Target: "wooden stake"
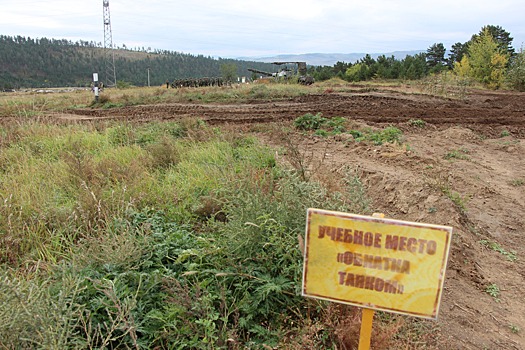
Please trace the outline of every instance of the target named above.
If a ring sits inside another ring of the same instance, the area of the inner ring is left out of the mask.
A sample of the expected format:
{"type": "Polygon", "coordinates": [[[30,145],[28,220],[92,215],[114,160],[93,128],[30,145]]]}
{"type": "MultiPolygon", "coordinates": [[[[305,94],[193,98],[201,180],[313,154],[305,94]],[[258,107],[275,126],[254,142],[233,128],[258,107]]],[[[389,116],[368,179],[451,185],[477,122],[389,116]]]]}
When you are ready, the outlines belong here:
{"type": "Polygon", "coordinates": [[[362,320],[360,332],[360,337],[358,350],[369,350],[370,348],[371,338],[373,319],[375,311],[371,309],[363,308],[362,311],[362,320]]]}
{"type": "MultiPolygon", "coordinates": [[[[373,323],[373,319],[375,312],[374,310],[366,308],[362,308],[362,320],[360,332],[360,337],[358,350],[370,350],[372,327],[373,323]]],[[[375,213],[371,216],[379,218],[384,218],[384,213],[375,213]]]]}

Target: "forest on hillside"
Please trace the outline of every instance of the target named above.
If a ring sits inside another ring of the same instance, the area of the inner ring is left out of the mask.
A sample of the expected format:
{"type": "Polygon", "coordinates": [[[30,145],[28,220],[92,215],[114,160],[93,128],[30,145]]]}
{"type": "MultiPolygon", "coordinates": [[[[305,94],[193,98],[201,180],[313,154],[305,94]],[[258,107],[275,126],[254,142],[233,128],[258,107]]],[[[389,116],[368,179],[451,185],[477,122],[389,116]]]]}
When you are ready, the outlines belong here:
{"type": "MultiPolygon", "coordinates": [[[[512,46],[513,39],[507,31],[500,26],[486,25],[466,43],[456,42],[449,50],[441,43],[432,44],[425,52],[399,59],[382,55],[374,59],[369,54],[356,62],[338,62],[332,66],[308,66],[308,74],[318,82],[336,77],[352,82],[380,79],[416,80],[431,75],[450,71],[468,83],[479,83],[491,89],[508,88],[525,91],[525,55],[522,47],[517,53],[512,46]]],[[[90,86],[93,72],[106,72],[104,50],[99,43],[83,41],[74,42],[47,38],[34,39],[20,36],[13,37],[0,35],[0,89],[36,88],[76,86],[90,86]]],[[[222,77],[226,73],[233,77],[240,76],[256,79],[256,75],[247,68],[273,73],[282,68],[269,63],[208,57],[165,50],[139,48],[129,49],[125,47],[114,50],[117,86],[128,86],[163,85],[167,80],[172,81],[177,79],[222,77]]],[[[106,79],[104,74],[98,74],[102,82],[106,79]]]]}
{"type": "MultiPolygon", "coordinates": [[[[62,40],[42,38],[37,39],[19,36],[15,37],[0,35],[0,89],[5,89],[37,87],[38,88],[76,86],[81,87],[90,85],[93,73],[98,72],[101,79],[105,78],[102,73],[105,69],[104,49],[97,43],[84,41],[73,42],[66,40],[62,40]]],[[[141,49],[135,50],[121,49],[115,51],[115,68],[118,81],[137,86],[144,86],[148,84],[148,71],[150,85],[160,85],[169,80],[188,78],[217,77],[221,76],[221,65],[235,65],[239,76],[251,77],[252,73],[246,69],[251,68],[266,71],[271,71],[275,69],[272,64],[266,63],[207,57],[202,55],[194,55],[171,51],[162,50],[148,51],[141,49]]]]}

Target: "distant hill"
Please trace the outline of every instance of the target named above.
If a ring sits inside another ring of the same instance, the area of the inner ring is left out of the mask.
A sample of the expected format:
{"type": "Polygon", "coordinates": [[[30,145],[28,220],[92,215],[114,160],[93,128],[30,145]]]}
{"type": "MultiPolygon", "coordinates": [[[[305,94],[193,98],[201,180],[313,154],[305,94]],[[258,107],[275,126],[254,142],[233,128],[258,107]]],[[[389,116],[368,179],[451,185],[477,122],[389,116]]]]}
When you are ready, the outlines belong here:
{"type": "MultiPolygon", "coordinates": [[[[104,50],[97,43],[84,41],[74,42],[66,40],[40,38],[36,39],[19,36],[15,37],[0,35],[0,90],[27,87],[66,87],[70,86],[81,87],[90,85],[93,73],[98,72],[101,82],[105,80],[104,73],[105,69],[104,50]]],[[[239,76],[251,77],[252,73],[247,68],[253,68],[264,71],[270,71],[274,69],[273,65],[261,62],[207,57],[202,55],[194,55],[164,50],[153,50],[155,51],[119,49],[114,51],[117,81],[122,81],[138,86],[148,85],[148,73],[151,86],[162,85],[168,80],[172,81],[176,79],[190,78],[221,77],[221,68],[224,64],[235,65],[239,76]]]]}
{"type": "MultiPolygon", "coordinates": [[[[282,61],[283,62],[294,62],[303,61],[312,66],[333,66],[338,62],[353,63],[366,56],[366,53],[350,53],[346,54],[340,53],[309,53],[305,54],[297,54],[281,55],[261,57],[239,57],[236,59],[269,63],[282,61]]],[[[375,59],[382,55],[389,57],[393,55],[398,60],[404,59],[408,55],[414,56],[427,50],[412,50],[410,51],[397,51],[386,53],[371,53],[370,56],[375,59]]]]}

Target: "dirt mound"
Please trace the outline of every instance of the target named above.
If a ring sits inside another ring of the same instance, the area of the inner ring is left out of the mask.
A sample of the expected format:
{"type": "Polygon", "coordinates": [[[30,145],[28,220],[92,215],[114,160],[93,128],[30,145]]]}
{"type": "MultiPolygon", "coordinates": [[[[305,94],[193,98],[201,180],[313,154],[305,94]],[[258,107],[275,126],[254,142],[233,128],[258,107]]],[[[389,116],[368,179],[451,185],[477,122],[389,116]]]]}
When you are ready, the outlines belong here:
{"type": "Polygon", "coordinates": [[[307,113],[321,113],[326,117],[338,116],[361,120],[370,124],[392,124],[396,125],[419,119],[438,128],[447,128],[453,125],[464,126],[485,136],[499,136],[503,130],[518,138],[525,138],[525,108],[523,103],[525,94],[521,93],[516,94],[492,92],[484,92],[482,97],[474,95],[463,101],[420,95],[386,91],[376,92],[335,93],[307,95],[285,101],[262,103],[260,101],[242,104],[202,104],[184,103],[161,105],[135,106],[102,110],[98,109],[74,109],[53,117],[70,120],[80,115],[82,119],[119,119],[133,121],[146,121],[152,119],[200,118],[212,124],[242,124],[275,122],[292,120],[307,113]]]}

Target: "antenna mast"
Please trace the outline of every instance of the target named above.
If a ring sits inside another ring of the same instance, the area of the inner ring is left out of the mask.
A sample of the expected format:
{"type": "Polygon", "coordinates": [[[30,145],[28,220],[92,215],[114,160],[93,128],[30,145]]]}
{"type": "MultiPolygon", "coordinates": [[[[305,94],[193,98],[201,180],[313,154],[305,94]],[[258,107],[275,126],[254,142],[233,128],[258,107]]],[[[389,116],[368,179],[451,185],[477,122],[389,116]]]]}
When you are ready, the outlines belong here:
{"type": "Polygon", "coordinates": [[[103,8],[104,30],[104,47],[105,69],[105,73],[106,85],[114,87],[116,84],[116,79],[115,62],[113,45],[112,38],[112,31],[111,26],[109,4],[109,0],[103,0],[103,8]]]}

